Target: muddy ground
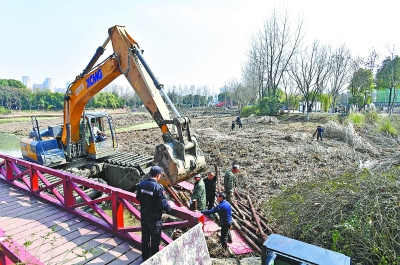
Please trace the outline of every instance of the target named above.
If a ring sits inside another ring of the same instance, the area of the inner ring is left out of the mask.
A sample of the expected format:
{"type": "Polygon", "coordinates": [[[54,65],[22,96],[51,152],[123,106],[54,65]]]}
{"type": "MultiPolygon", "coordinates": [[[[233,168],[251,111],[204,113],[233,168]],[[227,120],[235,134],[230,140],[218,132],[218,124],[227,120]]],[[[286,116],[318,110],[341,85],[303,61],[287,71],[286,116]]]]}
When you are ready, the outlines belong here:
{"type": "MultiPolygon", "coordinates": [[[[282,187],[291,185],[303,181],[310,181],[314,178],[335,176],[360,165],[373,162],[378,163],[399,151],[399,145],[397,139],[376,133],[373,129],[353,130],[332,122],[328,123],[332,116],[321,114],[311,114],[311,122],[304,122],[305,118],[303,114],[287,114],[276,117],[261,117],[251,116],[243,119],[243,128],[231,130],[231,123],[238,114],[237,110],[218,108],[198,108],[193,110],[181,109],[180,114],[191,118],[191,131],[197,135],[201,149],[204,153],[210,170],[214,170],[214,164],[218,165],[222,173],[229,169],[233,162],[241,166],[239,181],[239,191],[245,195],[249,194],[258,206],[270,196],[279,193],[282,187]],[[312,137],[317,125],[325,126],[325,134],[322,142],[312,137]]],[[[134,153],[153,155],[156,146],[162,142],[161,131],[157,128],[151,128],[142,130],[117,133],[117,139],[121,150],[134,153]]],[[[133,112],[125,110],[115,110],[108,111],[113,117],[114,124],[120,128],[153,121],[148,112],[144,109],[133,112]]],[[[0,133],[12,133],[24,136],[28,135],[32,127],[30,121],[24,122],[14,122],[0,125],[0,133]]],[[[62,123],[62,113],[51,113],[56,117],[49,120],[39,120],[40,128],[62,123]]],[[[35,113],[41,116],[49,113],[35,113]]],[[[20,115],[17,111],[12,117],[20,115]]]]}
{"type": "MultiPolygon", "coordinates": [[[[303,114],[287,114],[277,117],[259,117],[251,116],[243,119],[243,128],[231,130],[231,123],[238,114],[237,110],[210,108],[212,109],[200,109],[189,111],[179,110],[182,115],[190,117],[192,122],[192,132],[198,135],[200,146],[205,155],[210,170],[214,170],[215,163],[224,173],[234,162],[241,166],[238,191],[245,196],[250,195],[257,209],[271,196],[278,194],[282,188],[301,182],[310,181],[316,178],[337,176],[348,170],[357,168],[361,165],[369,165],[382,163],[399,151],[398,141],[391,136],[379,134],[372,129],[365,128],[357,130],[352,127],[329,122],[332,116],[321,114],[311,114],[311,122],[304,122],[305,118],[303,114]],[[325,127],[325,134],[322,143],[311,136],[319,124],[325,127]]],[[[156,146],[162,142],[161,131],[157,128],[120,133],[117,137],[121,150],[129,152],[153,155],[156,146]]],[[[136,124],[153,121],[147,111],[130,112],[118,110],[112,112],[114,122],[117,127],[124,127],[136,124]]],[[[27,136],[31,128],[30,122],[15,122],[0,125],[0,132],[14,133],[27,136]]],[[[62,123],[61,117],[55,119],[40,121],[41,127],[53,124],[62,123]]],[[[280,227],[274,227],[278,232],[280,227]]]]}

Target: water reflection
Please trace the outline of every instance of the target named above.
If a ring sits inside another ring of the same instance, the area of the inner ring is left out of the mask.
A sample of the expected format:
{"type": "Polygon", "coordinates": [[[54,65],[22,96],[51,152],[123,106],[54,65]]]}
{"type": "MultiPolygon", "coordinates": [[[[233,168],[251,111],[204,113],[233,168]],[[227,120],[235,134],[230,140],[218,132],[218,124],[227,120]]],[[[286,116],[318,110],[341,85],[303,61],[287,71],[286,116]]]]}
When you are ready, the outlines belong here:
{"type": "Polygon", "coordinates": [[[23,137],[11,134],[6,134],[0,133],[0,152],[15,157],[20,158],[21,156],[20,143],[20,139],[23,137]]]}

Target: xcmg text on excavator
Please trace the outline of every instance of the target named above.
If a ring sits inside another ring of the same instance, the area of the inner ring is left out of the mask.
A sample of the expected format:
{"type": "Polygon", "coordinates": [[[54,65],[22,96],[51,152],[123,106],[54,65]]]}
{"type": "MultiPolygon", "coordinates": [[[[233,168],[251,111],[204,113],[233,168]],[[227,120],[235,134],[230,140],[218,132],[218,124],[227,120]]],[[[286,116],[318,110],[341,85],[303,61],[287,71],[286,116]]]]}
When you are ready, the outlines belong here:
{"type": "Polygon", "coordinates": [[[96,167],[96,172],[102,173],[108,184],[130,191],[148,171],[151,165],[160,165],[164,170],[164,176],[159,182],[165,186],[173,185],[205,170],[206,162],[195,135],[190,134],[190,119],[180,115],[164,91],[163,86],[154,75],[143,57],[143,52],[136,41],[128,34],[123,26],[113,26],[108,31],[108,37],[102,46],[98,47],[95,54],[83,71],[67,89],[64,99],[63,124],[51,126],[44,130],[40,130],[36,117],[32,117],[33,130],[28,137],[21,139],[21,151],[24,159],[46,166],[60,168],[72,167],[81,168],[91,168],[96,167]],[[161,130],[164,142],[156,147],[154,157],[117,152],[118,143],[112,119],[107,113],[89,113],[85,111],[85,104],[113,80],[123,73],[161,130]],[[95,66],[110,40],[113,48],[113,54],[95,66]],[[109,136],[104,138],[95,135],[91,122],[100,130],[109,136]],[[168,106],[176,116],[171,118],[168,106]]]}

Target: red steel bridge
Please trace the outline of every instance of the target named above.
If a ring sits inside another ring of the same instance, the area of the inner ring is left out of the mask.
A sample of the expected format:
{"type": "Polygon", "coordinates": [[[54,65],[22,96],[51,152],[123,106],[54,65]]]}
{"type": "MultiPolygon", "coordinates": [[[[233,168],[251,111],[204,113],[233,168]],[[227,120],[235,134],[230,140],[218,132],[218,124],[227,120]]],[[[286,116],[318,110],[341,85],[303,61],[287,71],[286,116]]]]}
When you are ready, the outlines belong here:
{"type": "MultiPolygon", "coordinates": [[[[142,264],[140,247],[141,243],[140,224],[136,226],[126,226],[124,222],[124,211],[140,221],[140,213],[135,206],[139,204],[135,194],[61,171],[45,167],[0,153],[0,265],[20,263],[25,264],[142,264]],[[88,191],[101,192],[102,196],[92,200],[88,195],[88,191]],[[108,205],[109,211],[104,211],[102,205],[108,205]]],[[[191,228],[199,223],[200,214],[171,203],[172,207],[170,215],[174,217],[171,221],[163,223],[163,230],[191,228]]],[[[174,241],[164,232],[161,237],[165,246],[174,241]]]]}

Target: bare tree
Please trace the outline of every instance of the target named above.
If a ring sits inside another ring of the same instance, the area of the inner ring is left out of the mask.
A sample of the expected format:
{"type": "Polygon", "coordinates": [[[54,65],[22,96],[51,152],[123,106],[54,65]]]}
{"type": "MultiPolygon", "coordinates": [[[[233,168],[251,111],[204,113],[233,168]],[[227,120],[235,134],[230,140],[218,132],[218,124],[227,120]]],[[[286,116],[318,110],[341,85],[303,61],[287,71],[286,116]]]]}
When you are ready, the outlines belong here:
{"type": "Polygon", "coordinates": [[[290,110],[295,108],[297,103],[298,103],[298,99],[297,98],[299,94],[299,91],[295,82],[293,78],[292,79],[288,73],[287,73],[283,76],[282,81],[283,89],[284,89],[286,105],[288,109],[288,113],[290,113],[290,110]]]}
{"type": "Polygon", "coordinates": [[[333,53],[332,58],[332,75],[329,81],[330,87],[329,93],[332,97],[332,107],[336,106],[339,95],[347,88],[352,76],[353,72],[351,72],[353,59],[350,51],[344,44],[337,49],[333,53]]]}
{"type": "Polygon", "coordinates": [[[306,120],[309,121],[309,114],[319,95],[323,92],[326,87],[326,84],[331,73],[331,68],[329,46],[322,45],[318,41],[314,41],[312,45],[307,47],[302,53],[297,56],[295,60],[291,63],[289,73],[295,82],[299,90],[304,97],[307,111],[306,120]]]}
{"type": "Polygon", "coordinates": [[[274,10],[270,19],[265,21],[263,29],[259,31],[257,35],[251,39],[250,48],[248,55],[248,60],[245,68],[246,72],[245,78],[256,78],[255,82],[258,86],[260,99],[266,96],[275,96],[284,74],[287,69],[292,58],[296,55],[298,51],[304,36],[303,29],[303,19],[299,20],[293,29],[289,15],[286,10],[281,18],[274,10]],[[250,70],[253,72],[246,73],[250,70]]]}
{"type": "Polygon", "coordinates": [[[196,90],[194,85],[191,85],[190,88],[190,94],[191,98],[190,96],[191,102],[191,108],[195,107],[194,106],[194,95],[196,90]]]}

